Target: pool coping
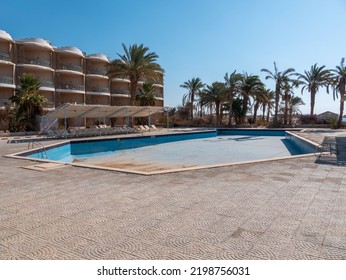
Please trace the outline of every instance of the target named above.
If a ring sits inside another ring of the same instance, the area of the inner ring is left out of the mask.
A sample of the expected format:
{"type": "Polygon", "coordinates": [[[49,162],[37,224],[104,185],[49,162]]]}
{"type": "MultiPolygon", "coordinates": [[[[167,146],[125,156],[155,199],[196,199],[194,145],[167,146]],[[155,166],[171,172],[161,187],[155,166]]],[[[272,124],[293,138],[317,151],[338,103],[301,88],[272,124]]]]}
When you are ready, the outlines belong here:
{"type": "MultiPolygon", "coordinates": [[[[24,151],[3,156],[9,158],[23,159],[37,162],[48,163],[46,162],[55,163],[61,163],[67,166],[71,166],[111,171],[148,176],[182,172],[187,171],[204,170],[202,169],[218,168],[250,164],[277,161],[290,159],[294,159],[306,157],[316,156],[316,153],[310,153],[306,154],[264,159],[256,160],[243,161],[228,163],[198,166],[182,168],[160,170],[156,171],[141,171],[129,169],[124,169],[111,167],[107,167],[89,164],[77,163],[63,163],[59,161],[46,159],[30,158],[17,155],[27,153],[24,151]]],[[[282,129],[262,129],[267,131],[274,130],[281,130],[293,137],[297,138],[317,150],[320,145],[312,141],[302,137],[296,134],[291,131],[282,129]]],[[[109,139],[110,138],[97,138],[95,139],[70,139],[68,140],[64,139],[63,141],[45,146],[45,148],[67,144],[72,142],[87,141],[93,141],[109,139]]],[[[28,153],[38,151],[42,148],[37,148],[35,149],[31,149],[28,153]]],[[[200,132],[189,132],[185,133],[183,132],[178,134],[196,133],[200,132]]],[[[159,134],[163,136],[170,135],[172,134],[159,134]]],[[[204,130],[204,132],[209,131],[216,131],[214,130],[204,130]]],[[[148,136],[139,136],[136,138],[144,137],[148,136]]],[[[292,131],[302,131],[296,129],[292,131]]],[[[121,137],[118,139],[123,139],[126,137],[121,137]]],[[[238,130],[237,128],[232,130],[238,130]]],[[[251,130],[250,128],[245,130],[251,130]]],[[[132,138],[137,136],[131,136],[132,138]]],[[[151,137],[149,134],[148,137],[151,137]]]]}

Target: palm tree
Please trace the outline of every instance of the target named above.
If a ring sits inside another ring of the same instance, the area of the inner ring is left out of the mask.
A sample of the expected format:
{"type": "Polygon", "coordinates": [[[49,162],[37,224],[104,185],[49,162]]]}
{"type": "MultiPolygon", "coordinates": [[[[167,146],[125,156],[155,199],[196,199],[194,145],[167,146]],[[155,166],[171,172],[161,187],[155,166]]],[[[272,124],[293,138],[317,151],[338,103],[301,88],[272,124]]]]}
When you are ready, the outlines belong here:
{"type": "Polygon", "coordinates": [[[139,88],[139,92],[136,96],[136,100],[139,100],[140,104],[140,106],[153,106],[156,104],[155,93],[154,95],[155,90],[155,86],[153,86],[153,84],[149,82],[145,82],[143,85],[143,89],[139,88]]]}
{"type": "MultiPolygon", "coordinates": [[[[246,115],[247,109],[248,111],[249,98],[262,89],[264,86],[259,77],[260,76],[254,75],[249,75],[245,72],[240,81],[240,92],[243,97],[243,111],[246,115]]],[[[240,122],[244,123],[244,119],[245,115],[240,122]]]]}
{"type": "Polygon", "coordinates": [[[274,98],[275,94],[274,91],[267,89],[266,89],[264,93],[265,97],[266,97],[264,101],[263,103],[262,101],[263,119],[264,120],[265,120],[265,116],[266,114],[266,118],[267,122],[269,122],[270,114],[271,109],[274,107],[275,102],[274,98]],[[267,115],[266,113],[267,110],[267,115]]]}
{"type": "Polygon", "coordinates": [[[17,124],[22,127],[26,130],[31,130],[35,129],[35,116],[43,114],[43,106],[47,103],[47,99],[43,96],[39,94],[39,89],[41,85],[38,79],[34,75],[28,74],[23,74],[20,78],[20,88],[16,91],[16,95],[12,96],[11,100],[15,105],[17,124]]]}
{"type": "Polygon", "coordinates": [[[224,77],[225,83],[226,93],[228,94],[229,110],[228,126],[231,127],[232,125],[232,114],[233,116],[232,106],[233,100],[237,92],[239,92],[239,89],[240,81],[242,77],[242,75],[238,73],[237,74],[235,69],[229,76],[227,72],[224,77]]]}
{"type": "Polygon", "coordinates": [[[346,89],[345,91],[346,83],[346,73],[345,58],[342,58],[339,66],[336,66],[336,69],[331,70],[334,74],[334,79],[335,83],[333,87],[334,97],[339,93],[340,93],[340,110],[338,119],[337,123],[337,127],[339,128],[341,127],[344,110],[344,102],[346,95],[346,89]]]}
{"type": "Polygon", "coordinates": [[[107,75],[111,78],[128,78],[130,81],[130,90],[131,100],[130,102],[131,106],[134,106],[136,102],[136,95],[138,87],[138,82],[142,79],[149,81],[159,81],[164,70],[161,67],[157,62],[158,56],[155,52],[149,52],[148,48],[143,46],[143,44],[139,45],[136,44],[130,45],[128,49],[123,43],[122,45],[125,55],[117,54],[119,58],[111,61],[107,75]]]}
{"type": "Polygon", "coordinates": [[[284,124],[287,124],[288,122],[288,109],[289,103],[294,93],[292,89],[295,87],[297,87],[299,84],[300,83],[296,80],[285,80],[282,86],[283,93],[284,91],[283,100],[285,104],[284,109],[284,124]]]}
{"type": "Polygon", "coordinates": [[[294,113],[301,113],[298,107],[301,105],[305,105],[305,104],[301,98],[297,96],[293,96],[289,101],[289,115],[288,120],[289,118],[289,124],[292,124],[292,118],[294,113]]]}
{"type": "Polygon", "coordinates": [[[220,112],[221,106],[222,104],[225,100],[225,87],[223,83],[218,82],[214,82],[212,85],[208,85],[205,90],[205,100],[211,103],[215,104],[216,121],[216,125],[218,125],[221,123],[220,112]]]}
{"type": "Polygon", "coordinates": [[[257,118],[257,112],[261,103],[263,104],[268,102],[266,92],[268,91],[263,87],[265,86],[259,87],[258,87],[256,91],[255,90],[253,94],[254,102],[254,107],[253,118],[252,122],[255,124],[256,124],[257,118]]]}
{"type": "Polygon", "coordinates": [[[274,72],[269,71],[271,70],[265,69],[261,69],[262,72],[266,72],[268,75],[264,78],[267,79],[273,79],[275,82],[275,103],[274,118],[273,123],[274,121],[274,125],[277,125],[278,119],[278,115],[279,107],[280,97],[282,86],[284,82],[290,80],[290,76],[295,75],[294,71],[296,70],[293,68],[289,68],[282,72],[277,70],[276,62],[274,62],[274,72]]]}
{"type": "Polygon", "coordinates": [[[192,122],[193,120],[193,112],[194,106],[195,96],[198,92],[200,90],[204,87],[204,85],[201,80],[201,79],[197,77],[198,78],[193,78],[183,83],[183,84],[179,86],[188,90],[188,93],[185,94],[183,100],[183,104],[189,102],[190,104],[190,115],[192,122]]]}
{"type": "Polygon", "coordinates": [[[303,90],[308,90],[309,93],[310,91],[310,115],[314,115],[315,98],[316,94],[321,87],[326,87],[327,91],[328,94],[329,90],[329,85],[331,82],[331,77],[332,75],[330,70],[326,69],[325,70],[325,65],[319,67],[318,68],[317,63],[312,66],[311,65],[310,71],[304,71],[304,74],[299,74],[298,78],[300,82],[303,86],[301,92],[305,91],[303,90]]]}

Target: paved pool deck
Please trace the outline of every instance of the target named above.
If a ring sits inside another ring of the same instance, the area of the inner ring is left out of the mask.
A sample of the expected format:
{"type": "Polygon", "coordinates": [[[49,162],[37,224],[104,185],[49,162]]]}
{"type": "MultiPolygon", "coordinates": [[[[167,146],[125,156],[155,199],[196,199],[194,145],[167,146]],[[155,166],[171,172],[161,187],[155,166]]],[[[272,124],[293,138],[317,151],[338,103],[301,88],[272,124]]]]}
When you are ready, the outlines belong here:
{"type": "MultiPolygon", "coordinates": [[[[212,259],[346,259],[346,166],[337,166],[334,158],[326,155],[319,159],[314,156],[299,158],[149,176],[68,166],[42,172],[21,168],[35,164],[31,161],[0,157],[0,259],[212,259]]],[[[326,135],[346,135],[346,130],[306,130],[298,134],[319,144],[326,135]]],[[[28,143],[8,144],[6,139],[0,141],[0,156],[26,150],[28,143]]]]}

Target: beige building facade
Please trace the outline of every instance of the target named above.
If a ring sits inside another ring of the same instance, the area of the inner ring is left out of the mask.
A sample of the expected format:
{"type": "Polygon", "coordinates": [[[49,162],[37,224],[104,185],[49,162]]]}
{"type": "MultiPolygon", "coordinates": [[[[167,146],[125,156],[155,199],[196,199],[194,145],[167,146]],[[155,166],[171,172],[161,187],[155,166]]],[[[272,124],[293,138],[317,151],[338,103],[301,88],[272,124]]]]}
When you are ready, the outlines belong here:
{"type": "MultiPolygon", "coordinates": [[[[20,78],[24,73],[28,74],[32,74],[39,79],[41,85],[39,93],[47,98],[46,111],[52,110],[62,104],[67,102],[69,103],[100,105],[114,105],[119,106],[130,105],[130,96],[129,92],[130,82],[128,79],[121,79],[117,78],[109,79],[106,75],[109,59],[104,54],[86,54],[76,47],[53,47],[49,41],[39,38],[30,38],[15,40],[6,31],[0,30],[0,110],[5,108],[6,104],[10,104],[10,100],[11,96],[15,95],[15,91],[20,85],[20,78]]],[[[156,90],[155,92],[156,106],[164,107],[164,98],[163,73],[161,82],[154,84],[156,90]]],[[[140,89],[144,81],[140,81],[138,85],[140,89]]]]}

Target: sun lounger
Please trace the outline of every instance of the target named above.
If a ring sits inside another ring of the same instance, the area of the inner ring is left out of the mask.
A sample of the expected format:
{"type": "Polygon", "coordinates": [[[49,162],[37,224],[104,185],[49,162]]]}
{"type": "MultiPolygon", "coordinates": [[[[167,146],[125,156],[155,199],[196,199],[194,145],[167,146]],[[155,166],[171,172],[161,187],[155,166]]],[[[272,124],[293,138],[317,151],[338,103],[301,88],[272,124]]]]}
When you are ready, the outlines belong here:
{"type": "Polygon", "coordinates": [[[318,156],[321,157],[322,154],[326,152],[327,152],[331,155],[336,153],[336,138],[332,136],[325,136],[321,144],[318,148],[319,154],[318,156]]]}
{"type": "Polygon", "coordinates": [[[154,130],[158,130],[158,129],[155,125],[151,125],[150,128],[154,130]]]}
{"type": "Polygon", "coordinates": [[[336,137],[336,150],[337,164],[345,164],[346,162],[346,137],[336,137]]]}

